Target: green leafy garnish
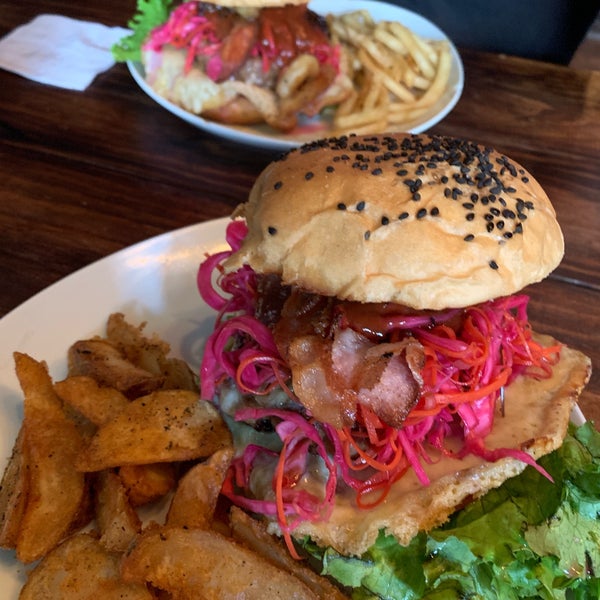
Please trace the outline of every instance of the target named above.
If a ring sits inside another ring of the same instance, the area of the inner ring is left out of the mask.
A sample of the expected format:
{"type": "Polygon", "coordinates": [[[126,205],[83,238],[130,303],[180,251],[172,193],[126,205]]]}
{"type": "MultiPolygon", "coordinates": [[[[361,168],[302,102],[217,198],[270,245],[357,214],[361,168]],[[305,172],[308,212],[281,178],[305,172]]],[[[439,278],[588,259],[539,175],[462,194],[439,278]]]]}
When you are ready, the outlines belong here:
{"type": "Polygon", "coordinates": [[[322,549],[308,540],[304,544],[306,551],[321,561],[322,571],[351,590],[353,599],[502,600],[539,599],[591,600],[600,598],[600,434],[590,423],[577,428],[572,425],[562,447],[537,462],[552,475],[552,482],[531,467],[453,515],[446,525],[416,536],[407,547],[399,546],[394,537],[381,532],[375,544],[361,557],[345,557],[331,549],[322,549]]]}
{"type": "Polygon", "coordinates": [[[114,59],[119,62],[132,61],[141,61],[141,47],[151,31],[157,26],[166,22],[169,15],[171,6],[174,0],[138,0],[137,5],[137,12],[129,21],[127,25],[132,33],[115,43],[111,49],[114,59]]]}

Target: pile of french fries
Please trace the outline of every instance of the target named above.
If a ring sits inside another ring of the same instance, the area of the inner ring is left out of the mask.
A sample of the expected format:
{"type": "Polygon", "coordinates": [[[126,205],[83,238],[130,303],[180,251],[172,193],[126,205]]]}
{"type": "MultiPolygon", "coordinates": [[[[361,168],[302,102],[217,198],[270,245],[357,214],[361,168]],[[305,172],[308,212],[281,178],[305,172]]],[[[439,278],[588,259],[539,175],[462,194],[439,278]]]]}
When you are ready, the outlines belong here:
{"type": "Polygon", "coordinates": [[[199,399],[196,378],[183,361],[168,357],[169,346],[155,336],[145,337],[142,327],[132,326],[117,312],[108,318],[106,336],[76,341],[68,351],[69,374],[64,380],[53,382],[45,363],[19,352],[14,353],[16,373],[23,392],[24,417],[0,487],[0,547],[14,550],[19,561],[31,566],[19,599],[60,598],[64,600],[90,600],[100,598],[140,599],[312,598],[344,598],[340,591],[328,581],[291,558],[282,542],[268,535],[266,526],[237,508],[226,505],[219,493],[233,454],[231,434],[213,405],[199,399]]]}
{"type": "Polygon", "coordinates": [[[328,15],[327,19],[334,42],[341,45],[345,69],[352,82],[352,90],[349,96],[337,106],[333,116],[333,130],[340,132],[353,132],[359,134],[405,130],[406,126],[429,111],[447,90],[452,62],[450,46],[446,41],[427,40],[398,22],[390,21],[375,21],[365,9],[339,15],[328,15]]]}

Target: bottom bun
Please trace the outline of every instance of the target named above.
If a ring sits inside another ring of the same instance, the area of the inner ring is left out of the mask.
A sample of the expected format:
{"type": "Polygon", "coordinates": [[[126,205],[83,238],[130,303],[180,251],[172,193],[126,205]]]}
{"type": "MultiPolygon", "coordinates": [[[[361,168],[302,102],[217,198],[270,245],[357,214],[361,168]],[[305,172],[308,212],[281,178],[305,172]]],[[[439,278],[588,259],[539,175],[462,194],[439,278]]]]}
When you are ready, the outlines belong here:
{"type": "MultiPolygon", "coordinates": [[[[315,523],[305,522],[293,531],[295,537],[309,536],[321,546],[331,547],[343,555],[361,555],[375,543],[380,529],[395,536],[401,545],[407,545],[419,531],[427,531],[446,522],[451,514],[470,500],[476,498],[501,485],[505,480],[522,472],[526,466],[524,462],[511,458],[504,458],[492,463],[475,456],[469,456],[461,460],[445,457],[436,463],[423,466],[432,483],[424,488],[412,470],[392,487],[386,500],[375,508],[368,510],[358,510],[349,495],[336,497],[336,504],[328,521],[315,523]]],[[[505,416],[497,415],[492,432],[485,440],[487,448],[521,448],[536,459],[561,446],[576,401],[591,374],[591,360],[580,352],[563,346],[561,357],[550,378],[539,380],[529,377],[518,377],[505,391],[505,416]]],[[[270,523],[270,533],[280,533],[277,523],[270,523]]],[[[545,336],[537,336],[546,346],[553,342],[545,336]]]]}

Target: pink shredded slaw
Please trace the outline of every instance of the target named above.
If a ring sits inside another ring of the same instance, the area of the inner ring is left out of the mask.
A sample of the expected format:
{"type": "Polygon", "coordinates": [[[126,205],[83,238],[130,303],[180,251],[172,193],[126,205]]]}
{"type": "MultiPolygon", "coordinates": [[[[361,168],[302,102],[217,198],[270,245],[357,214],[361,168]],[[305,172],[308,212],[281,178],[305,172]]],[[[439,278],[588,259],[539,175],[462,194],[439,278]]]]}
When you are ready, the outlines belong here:
{"type": "MultiPolygon", "coordinates": [[[[368,409],[359,405],[355,427],[338,430],[328,424],[316,421],[303,409],[247,408],[238,411],[234,418],[239,421],[272,420],[283,445],[279,453],[251,444],[235,459],[223,492],[241,507],[276,518],[286,539],[300,522],[327,519],[333,507],[336,489],[340,480],[355,491],[358,506],[367,509],[383,501],[394,482],[411,469],[423,485],[430,483],[423,465],[432,461],[432,450],[459,458],[472,454],[491,462],[503,457],[513,457],[540,469],[530,455],[520,449],[508,448],[489,450],[485,445],[485,439],[492,429],[496,404],[503,388],[521,374],[541,378],[550,376],[560,352],[560,345],[544,347],[533,339],[527,316],[528,296],[518,295],[490,301],[463,310],[459,333],[446,324],[457,312],[450,311],[433,325],[430,318],[395,318],[398,330],[410,323],[411,333],[425,348],[426,361],[422,373],[423,385],[421,398],[400,430],[387,425],[368,409]],[[252,470],[257,460],[270,460],[273,466],[272,498],[254,498],[249,487],[252,470]],[[326,473],[322,491],[318,495],[298,484],[307,468],[310,453],[318,455],[326,473]],[[449,451],[446,441],[457,436],[463,441],[459,450],[449,451]]],[[[226,274],[221,267],[223,260],[239,248],[247,230],[243,221],[232,221],[227,230],[227,240],[232,250],[208,256],[198,270],[198,287],[202,298],[218,313],[214,330],[207,342],[201,369],[201,390],[203,399],[214,401],[222,381],[233,380],[244,393],[263,396],[278,385],[294,400],[293,392],[288,386],[290,374],[276,347],[271,331],[254,317],[256,294],[256,275],[248,266],[226,274]]]]}

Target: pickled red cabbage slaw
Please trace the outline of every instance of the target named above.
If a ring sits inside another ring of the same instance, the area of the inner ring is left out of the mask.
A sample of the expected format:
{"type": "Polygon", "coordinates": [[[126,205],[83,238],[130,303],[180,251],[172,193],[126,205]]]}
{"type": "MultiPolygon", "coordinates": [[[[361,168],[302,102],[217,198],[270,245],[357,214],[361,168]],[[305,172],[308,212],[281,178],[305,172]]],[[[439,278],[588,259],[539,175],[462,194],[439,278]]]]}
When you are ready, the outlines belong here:
{"type": "Polygon", "coordinates": [[[495,407],[503,397],[503,388],[520,375],[542,378],[549,377],[560,353],[560,344],[544,347],[533,338],[527,315],[528,297],[523,294],[489,301],[463,310],[458,332],[448,324],[457,311],[449,311],[433,324],[430,318],[408,316],[392,320],[386,343],[392,343],[407,327],[425,349],[422,395],[400,430],[385,424],[368,407],[358,404],[356,425],[338,430],[328,424],[316,421],[297,401],[290,386],[290,371],[279,354],[270,329],[254,317],[257,294],[257,276],[249,266],[225,274],[221,265],[224,260],[239,248],[247,230],[245,222],[237,220],[229,224],[225,237],[231,249],[207,257],[198,270],[198,289],[205,302],[217,312],[215,328],[207,341],[200,372],[202,398],[214,401],[222,383],[232,379],[243,394],[266,396],[276,387],[281,387],[295,404],[289,409],[263,407],[243,408],[234,415],[237,421],[271,420],[281,441],[279,453],[253,444],[247,446],[234,460],[222,492],[240,506],[276,519],[292,553],[291,533],[300,522],[326,519],[333,507],[336,489],[340,480],[355,491],[357,505],[367,510],[385,499],[393,483],[411,469],[424,486],[430,482],[422,465],[431,462],[434,453],[461,458],[471,453],[489,461],[511,456],[541,470],[529,454],[519,449],[507,448],[489,450],[485,445],[485,439],[492,429],[495,407]],[[272,467],[272,493],[269,498],[254,498],[251,489],[252,471],[258,460],[272,467]],[[323,485],[320,492],[302,485],[310,456],[315,454],[321,459],[323,485]],[[450,450],[445,442],[458,436],[461,442],[459,450],[450,450]]]}
{"type": "MultiPolygon", "coordinates": [[[[200,1],[190,0],[173,9],[166,22],[153,29],[144,45],[145,49],[159,51],[168,44],[178,49],[184,49],[186,53],[184,72],[188,74],[197,56],[206,57],[206,75],[214,81],[218,80],[222,70],[222,60],[220,53],[223,42],[212,19],[202,14],[199,9],[200,1]]],[[[260,58],[263,71],[267,73],[281,53],[281,49],[277,47],[275,29],[282,35],[281,26],[267,22],[263,28],[261,38],[254,43],[250,55],[260,58]]],[[[321,64],[330,64],[338,70],[340,58],[339,47],[303,40],[305,51],[315,56],[321,64]]],[[[288,38],[293,40],[295,36],[294,32],[289,32],[288,38]]]]}

